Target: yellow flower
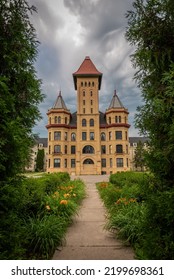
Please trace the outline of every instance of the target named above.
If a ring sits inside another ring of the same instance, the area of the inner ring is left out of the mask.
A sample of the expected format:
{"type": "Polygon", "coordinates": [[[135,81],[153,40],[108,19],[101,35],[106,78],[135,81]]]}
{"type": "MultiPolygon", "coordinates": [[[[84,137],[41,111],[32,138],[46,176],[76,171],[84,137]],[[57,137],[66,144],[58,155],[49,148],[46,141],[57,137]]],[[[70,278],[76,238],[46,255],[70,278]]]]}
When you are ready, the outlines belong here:
{"type": "Polygon", "coordinates": [[[60,203],[61,204],[67,205],[68,201],[66,200],[61,200],[60,203]]]}
{"type": "Polygon", "coordinates": [[[73,193],[73,197],[76,197],[76,195],[77,194],[73,193]]]}
{"type": "Polygon", "coordinates": [[[51,209],[49,205],[47,205],[44,207],[48,210],[52,210],[51,209]]]}
{"type": "Polygon", "coordinates": [[[54,194],[57,196],[59,196],[59,194],[57,190],[54,194]]]}
{"type": "Polygon", "coordinates": [[[69,198],[70,196],[70,194],[68,193],[66,194],[64,194],[65,199],[66,198],[69,198]]]}

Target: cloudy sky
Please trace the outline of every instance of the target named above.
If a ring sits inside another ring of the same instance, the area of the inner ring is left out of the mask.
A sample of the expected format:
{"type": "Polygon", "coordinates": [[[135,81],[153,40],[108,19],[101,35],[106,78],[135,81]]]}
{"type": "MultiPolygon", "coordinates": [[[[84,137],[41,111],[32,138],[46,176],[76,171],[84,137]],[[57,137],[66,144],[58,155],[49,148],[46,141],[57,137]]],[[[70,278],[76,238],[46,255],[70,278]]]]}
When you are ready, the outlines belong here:
{"type": "Polygon", "coordinates": [[[34,132],[39,134],[40,137],[47,137],[47,131],[45,127],[47,123],[47,110],[53,106],[60,89],[64,100],[67,106],[72,112],[76,111],[76,93],[73,84],[72,73],[76,71],[84,60],[85,56],[89,56],[99,71],[103,73],[102,84],[100,92],[100,109],[103,113],[108,108],[115,89],[124,106],[129,109],[130,136],[137,136],[138,132],[134,127],[134,117],[137,106],[141,104],[141,99],[140,92],[135,83],[133,77],[135,71],[132,67],[130,59],[130,54],[134,51],[125,39],[125,31],[127,24],[125,13],[132,8],[132,0],[50,0],[29,0],[29,4],[33,4],[37,7],[38,13],[32,16],[32,22],[36,30],[37,36],[40,43],[38,57],[36,63],[36,68],[38,76],[42,81],[42,91],[46,96],[44,101],[39,107],[43,119],[34,127],[34,132]]]}

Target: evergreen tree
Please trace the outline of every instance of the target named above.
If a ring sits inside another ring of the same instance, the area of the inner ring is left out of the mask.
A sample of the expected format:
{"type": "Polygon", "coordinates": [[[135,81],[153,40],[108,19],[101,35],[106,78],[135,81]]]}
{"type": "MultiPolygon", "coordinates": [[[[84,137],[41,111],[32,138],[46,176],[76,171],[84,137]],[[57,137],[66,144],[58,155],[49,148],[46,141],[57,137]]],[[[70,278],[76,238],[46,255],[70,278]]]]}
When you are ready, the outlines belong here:
{"type": "Polygon", "coordinates": [[[35,11],[34,6],[30,7],[26,0],[0,0],[0,85],[0,166],[1,180],[3,181],[18,174],[26,164],[28,160],[29,152],[33,144],[33,140],[32,129],[36,121],[41,117],[38,108],[38,104],[43,100],[43,96],[40,91],[40,82],[36,76],[36,72],[34,68],[34,64],[37,54],[38,42],[36,38],[35,30],[29,19],[30,14],[35,11]]]}
{"type": "Polygon", "coordinates": [[[44,149],[39,149],[37,154],[36,161],[36,171],[43,171],[44,169],[44,155],[45,157],[44,153],[44,149]]]}

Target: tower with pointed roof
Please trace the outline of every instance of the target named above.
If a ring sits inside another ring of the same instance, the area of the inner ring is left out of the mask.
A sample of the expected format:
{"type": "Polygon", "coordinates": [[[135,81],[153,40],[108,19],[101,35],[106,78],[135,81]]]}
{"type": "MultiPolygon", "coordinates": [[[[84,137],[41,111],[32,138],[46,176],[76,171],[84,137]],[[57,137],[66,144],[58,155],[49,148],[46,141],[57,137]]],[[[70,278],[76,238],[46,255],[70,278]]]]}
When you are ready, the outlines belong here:
{"type": "Polygon", "coordinates": [[[115,91],[109,106],[105,113],[99,112],[99,92],[101,88],[102,74],[96,67],[88,55],[84,60],[76,72],[73,73],[73,79],[77,97],[77,111],[71,114],[64,102],[61,92],[59,92],[58,96],[53,106],[48,112],[48,123],[47,127],[48,131],[48,149],[47,172],[58,172],[60,171],[78,175],[99,174],[109,174],[117,172],[130,170],[129,161],[128,131],[130,126],[128,123],[128,111],[123,105],[115,91]]]}

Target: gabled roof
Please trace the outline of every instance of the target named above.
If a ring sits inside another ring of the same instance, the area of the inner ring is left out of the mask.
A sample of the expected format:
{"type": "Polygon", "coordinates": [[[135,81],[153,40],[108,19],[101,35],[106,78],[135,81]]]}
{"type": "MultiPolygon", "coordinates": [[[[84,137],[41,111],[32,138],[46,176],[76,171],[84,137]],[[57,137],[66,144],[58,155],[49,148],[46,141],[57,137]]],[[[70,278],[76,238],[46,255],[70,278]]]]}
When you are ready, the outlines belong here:
{"type": "Polygon", "coordinates": [[[99,78],[99,90],[101,86],[102,73],[98,71],[96,67],[92,61],[89,56],[86,56],[84,60],[77,71],[73,73],[74,82],[75,86],[75,89],[77,89],[77,84],[76,86],[77,81],[77,77],[86,76],[98,76],[99,78]]]}
{"type": "Polygon", "coordinates": [[[116,93],[116,91],[115,89],[113,97],[110,104],[108,109],[117,108],[124,108],[123,104],[122,103],[116,93]]]}
{"type": "Polygon", "coordinates": [[[53,109],[63,109],[68,110],[62,97],[61,92],[62,91],[60,91],[55,103],[53,106],[53,109]]]}

